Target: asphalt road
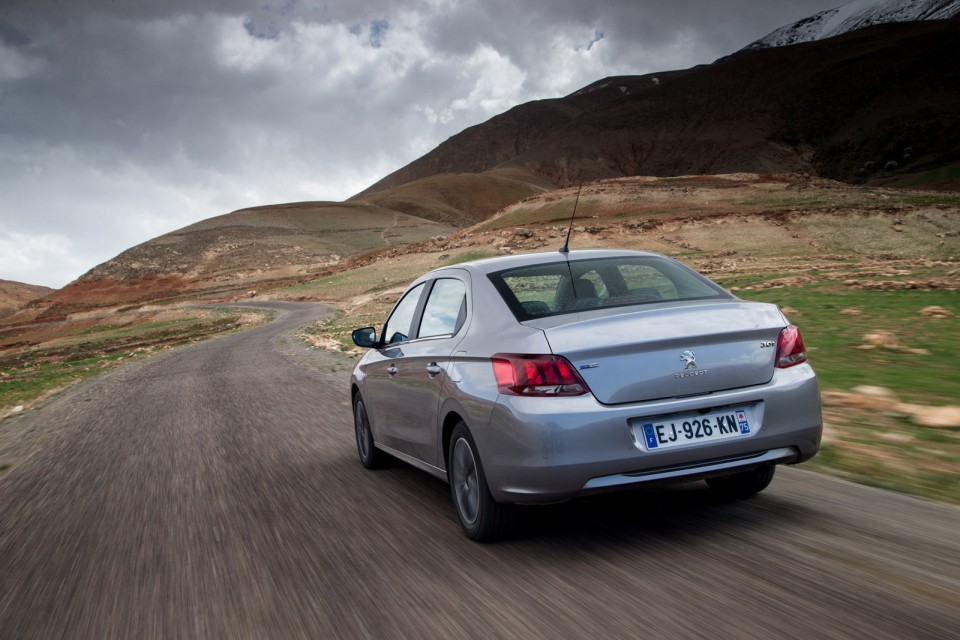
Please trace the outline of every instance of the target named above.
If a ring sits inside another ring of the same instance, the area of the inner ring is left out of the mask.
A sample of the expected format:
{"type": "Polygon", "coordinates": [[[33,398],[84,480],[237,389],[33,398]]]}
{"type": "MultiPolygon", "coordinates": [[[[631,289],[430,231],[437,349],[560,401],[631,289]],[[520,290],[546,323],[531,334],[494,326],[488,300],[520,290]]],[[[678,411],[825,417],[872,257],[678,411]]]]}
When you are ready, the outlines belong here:
{"type": "Polygon", "coordinates": [[[326,311],[318,305],[281,305],[284,315],[269,325],[172,352],[112,371],[14,419],[18,428],[46,430],[43,446],[0,477],[0,638],[314,638],[341,637],[487,638],[960,638],[960,510],[791,469],[781,469],[768,491],[747,502],[719,503],[700,484],[529,510],[524,530],[511,541],[490,545],[472,544],[460,532],[445,484],[401,464],[379,472],[364,471],[356,459],[348,399],[349,359],[306,349],[291,334],[326,311]]]}

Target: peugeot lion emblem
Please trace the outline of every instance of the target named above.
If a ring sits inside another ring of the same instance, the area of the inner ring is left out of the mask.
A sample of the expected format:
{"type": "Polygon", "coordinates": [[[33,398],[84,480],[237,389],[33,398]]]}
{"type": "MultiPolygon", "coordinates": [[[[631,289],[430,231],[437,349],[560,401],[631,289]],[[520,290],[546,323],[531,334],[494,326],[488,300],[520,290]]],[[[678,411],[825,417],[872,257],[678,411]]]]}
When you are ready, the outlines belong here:
{"type": "Polygon", "coordinates": [[[697,368],[696,356],[693,351],[687,350],[681,353],[681,359],[685,362],[684,369],[685,370],[692,368],[697,368]]]}

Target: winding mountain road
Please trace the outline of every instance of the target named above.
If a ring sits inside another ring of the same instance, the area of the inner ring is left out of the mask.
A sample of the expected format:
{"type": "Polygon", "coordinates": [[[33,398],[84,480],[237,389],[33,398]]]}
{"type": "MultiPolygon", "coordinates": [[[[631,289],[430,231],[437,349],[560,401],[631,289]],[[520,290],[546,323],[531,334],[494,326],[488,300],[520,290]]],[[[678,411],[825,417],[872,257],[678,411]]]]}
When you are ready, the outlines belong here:
{"type": "Polygon", "coordinates": [[[0,638],[326,638],[330,637],[503,638],[944,638],[960,636],[960,510],[836,480],[798,469],[782,469],[768,490],[750,501],[719,503],[700,484],[528,510],[525,529],[513,540],[491,545],[472,544],[460,532],[445,484],[403,465],[368,473],[356,460],[348,393],[349,358],[307,349],[293,337],[294,330],[329,312],[324,306],[273,303],[279,317],[270,324],[171,352],[114,370],[14,419],[17,428],[44,430],[43,446],[0,477],[0,638]]]}

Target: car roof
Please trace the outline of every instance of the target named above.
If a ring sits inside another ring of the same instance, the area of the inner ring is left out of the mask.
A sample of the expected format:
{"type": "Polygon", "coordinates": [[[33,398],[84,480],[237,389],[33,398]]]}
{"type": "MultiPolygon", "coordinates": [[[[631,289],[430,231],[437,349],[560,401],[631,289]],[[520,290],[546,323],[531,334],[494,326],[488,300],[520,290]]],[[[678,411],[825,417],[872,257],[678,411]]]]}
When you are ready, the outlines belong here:
{"type": "Polygon", "coordinates": [[[660,254],[649,252],[616,249],[573,250],[566,254],[556,251],[504,256],[464,262],[436,269],[431,274],[439,273],[451,269],[465,269],[471,272],[485,275],[507,269],[559,262],[565,258],[572,261],[591,259],[619,257],[665,257],[660,254]]]}

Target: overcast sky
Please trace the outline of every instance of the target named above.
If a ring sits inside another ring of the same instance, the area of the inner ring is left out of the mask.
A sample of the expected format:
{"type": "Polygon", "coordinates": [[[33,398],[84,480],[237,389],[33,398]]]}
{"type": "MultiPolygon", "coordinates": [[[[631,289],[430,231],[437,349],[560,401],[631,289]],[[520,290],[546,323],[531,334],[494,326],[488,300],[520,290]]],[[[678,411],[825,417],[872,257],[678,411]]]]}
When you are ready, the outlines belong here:
{"type": "Polygon", "coordinates": [[[59,287],[127,248],[199,220],[248,206],[304,200],[343,200],[418,157],[460,131],[528,100],[563,96],[605,76],[663,71],[712,62],[785,24],[840,4],[843,0],[340,0],[0,0],[0,278],[59,287]]]}

